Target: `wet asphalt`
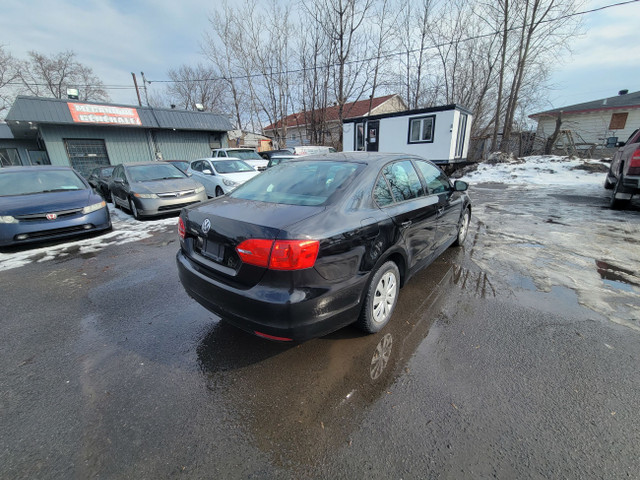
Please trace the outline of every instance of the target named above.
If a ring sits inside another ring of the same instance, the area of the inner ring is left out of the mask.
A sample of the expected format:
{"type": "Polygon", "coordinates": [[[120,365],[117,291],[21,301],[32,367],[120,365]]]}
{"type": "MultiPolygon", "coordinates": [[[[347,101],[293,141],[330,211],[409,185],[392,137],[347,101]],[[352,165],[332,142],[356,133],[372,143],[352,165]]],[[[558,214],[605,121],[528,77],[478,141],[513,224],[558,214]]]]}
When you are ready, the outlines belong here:
{"type": "MultiPolygon", "coordinates": [[[[474,218],[466,246],[452,249],[405,285],[390,325],[377,335],[365,336],[351,327],[322,338],[296,345],[267,342],[229,326],[190,299],[180,285],[176,271],[177,228],[169,228],[139,242],[110,246],[96,253],[74,255],[0,272],[0,429],[0,479],[166,478],[360,478],[365,479],[590,478],[640,478],[640,332],[581,305],[574,291],[560,286],[541,292],[521,270],[490,272],[474,262],[476,252],[499,248],[482,234],[486,227],[474,218]]],[[[568,198],[546,196],[538,202],[543,210],[551,200],[558,223],[574,204],[602,201],[574,195],[568,198]]],[[[490,185],[471,192],[476,203],[516,200],[518,195],[490,185]]],[[[633,207],[625,221],[640,222],[639,211],[633,207]]]]}

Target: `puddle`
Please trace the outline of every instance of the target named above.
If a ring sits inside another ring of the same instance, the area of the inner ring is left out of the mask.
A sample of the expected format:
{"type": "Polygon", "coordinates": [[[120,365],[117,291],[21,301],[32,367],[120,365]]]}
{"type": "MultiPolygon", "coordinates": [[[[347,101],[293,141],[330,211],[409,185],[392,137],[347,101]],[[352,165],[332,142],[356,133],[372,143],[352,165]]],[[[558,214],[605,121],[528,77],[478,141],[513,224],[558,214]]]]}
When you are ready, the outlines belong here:
{"type": "Polygon", "coordinates": [[[632,286],[640,287],[640,279],[638,279],[633,271],[616,266],[602,260],[596,260],[595,262],[598,274],[600,275],[604,283],[614,288],[621,289],[628,291],[633,291],[632,286]]]}

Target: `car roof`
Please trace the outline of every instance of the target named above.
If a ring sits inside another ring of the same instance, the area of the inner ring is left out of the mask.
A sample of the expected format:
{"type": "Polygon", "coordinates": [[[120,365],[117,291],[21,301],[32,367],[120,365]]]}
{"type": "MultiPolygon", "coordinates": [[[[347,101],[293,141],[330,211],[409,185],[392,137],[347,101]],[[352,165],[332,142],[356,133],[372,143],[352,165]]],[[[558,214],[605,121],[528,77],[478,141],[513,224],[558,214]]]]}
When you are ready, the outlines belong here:
{"type": "Polygon", "coordinates": [[[40,171],[45,170],[53,171],[68,170],[66,171],[72,170],[73,172],[73,168],[66,166],[39,165],[31,165],[27,166],[18,166],[4,167],[0,168],[0,173],[5,173],[30,170],[37,169],[40,171]]]}
{"type": "Polygon", "coordinates": [[[391,161],[405,159],[428,160],[417,155],[397,153],[363,152],[335,152],[333,153],[328,153],[314,154],[295,157],[301,161],[340,161],[360,163],[371,165],[383,165],[391,161]]]}
{"type": "Polygon", "coordinates": [[[150,161],[148,162],[137,162],[123,163],[122,165],[125,167],[139,166],[148,165],[156,165],[158,164],[163,165],[167,165],[170,163],[163,161],[150,161]]]}

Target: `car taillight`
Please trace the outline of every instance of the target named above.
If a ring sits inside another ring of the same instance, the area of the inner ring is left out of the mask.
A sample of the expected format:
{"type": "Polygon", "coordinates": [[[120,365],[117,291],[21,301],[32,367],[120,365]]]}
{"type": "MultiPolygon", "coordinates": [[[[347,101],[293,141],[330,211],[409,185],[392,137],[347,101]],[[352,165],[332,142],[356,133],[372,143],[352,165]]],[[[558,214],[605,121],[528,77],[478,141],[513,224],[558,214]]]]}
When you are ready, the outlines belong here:
{"type": "Polygon", "coordinates": [[[319,242],[316,240],[283,240],[249,239],[241,243],[235,248],[243,262],[262,267],[267,267],[273,270],[295,270],[311,268],[315,263],[319,249],[319,242]]]}
{"type": "Polygon", "coordinates": [[[267,267],[269,263],[269,259],[274,242],[273,240],[259,239],[249,239],[240,243],[236,248],[237,251],[242,261],[246,263],[262,267],[267,267]]]}
{"type": "Polygon", "coordinates": [[[181,217],[179,217],[178,222],[178,232],[180,237],[184,240],[186,235],[186,231],[184,223],[181,217]]]}
{"type": "Polygon", "coordinates": [[[629,175],[640,175],[640,148],[639,148],[634,151],[634,152],[630,160],[628,172],[629,175]]]}
{"type": "Polygon", "coordinates": [[[319,242],[314,240],[280,240],[275,242],[271,255],[269,266],[270,269],[281,270],[293,270],[311,268],[315,263],[319,249],[319,242]]]}

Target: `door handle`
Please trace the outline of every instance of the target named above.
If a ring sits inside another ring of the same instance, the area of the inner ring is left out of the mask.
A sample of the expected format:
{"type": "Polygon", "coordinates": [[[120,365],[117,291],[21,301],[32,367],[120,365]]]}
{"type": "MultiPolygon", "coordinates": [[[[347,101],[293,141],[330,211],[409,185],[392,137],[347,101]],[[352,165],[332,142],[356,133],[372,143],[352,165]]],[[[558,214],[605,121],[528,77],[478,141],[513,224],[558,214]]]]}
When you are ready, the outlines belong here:
{"type": "Polygon", "coordinates": [[[402,228],[406,228],[410,226],[412,223],[412,221],[410,220],[407,221],[403,222],[402,221],[401,226],[402,228]]]}

